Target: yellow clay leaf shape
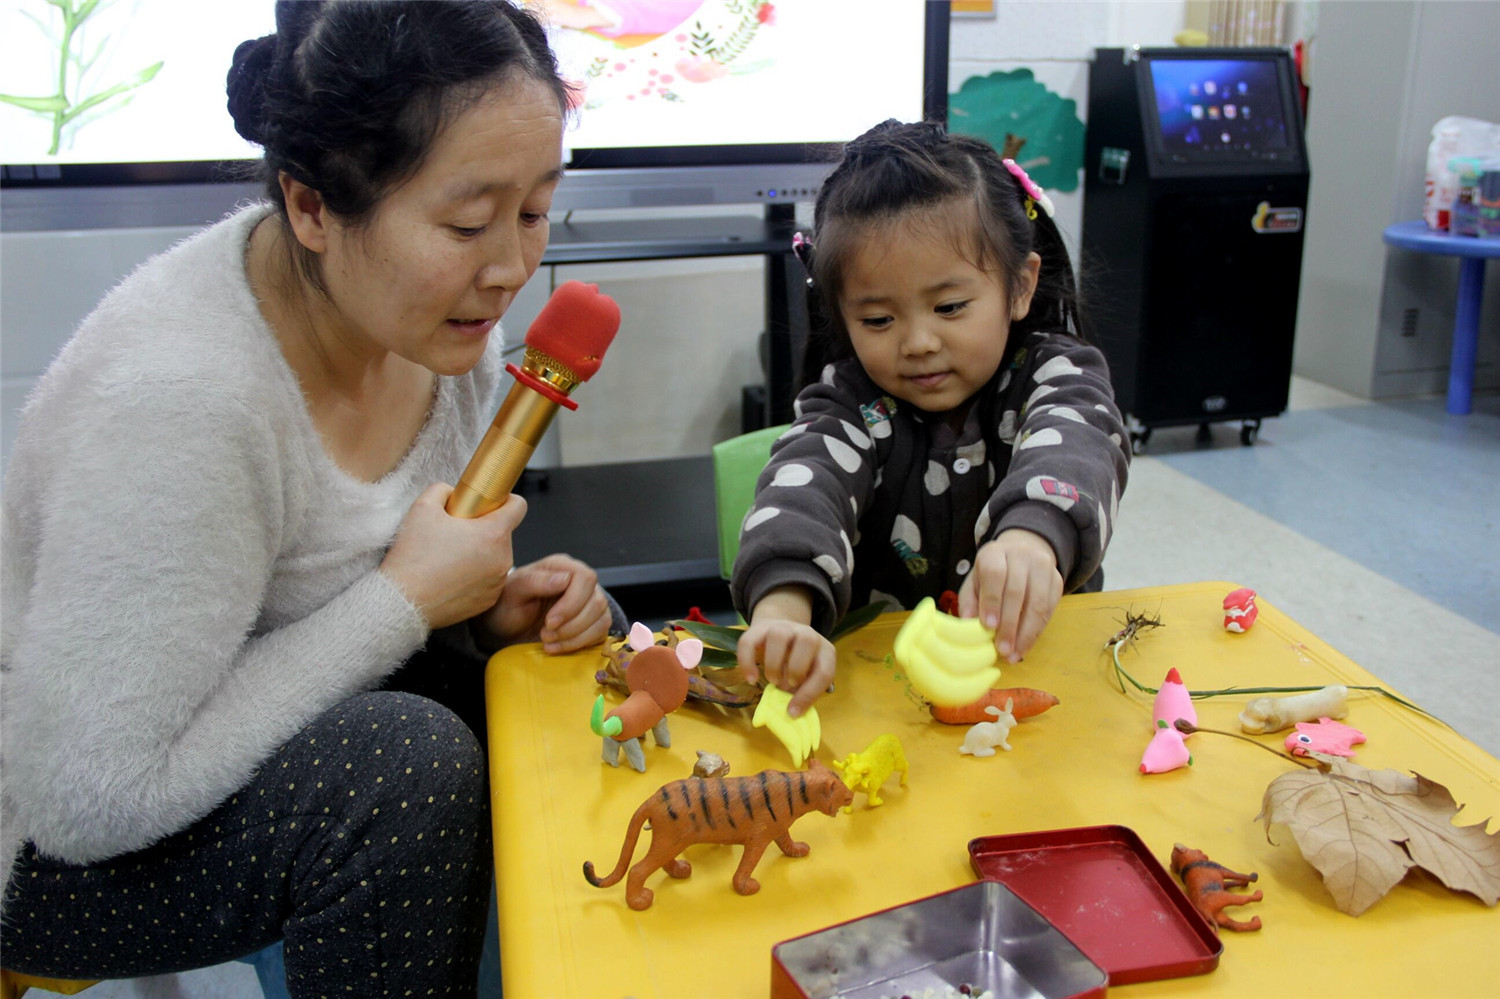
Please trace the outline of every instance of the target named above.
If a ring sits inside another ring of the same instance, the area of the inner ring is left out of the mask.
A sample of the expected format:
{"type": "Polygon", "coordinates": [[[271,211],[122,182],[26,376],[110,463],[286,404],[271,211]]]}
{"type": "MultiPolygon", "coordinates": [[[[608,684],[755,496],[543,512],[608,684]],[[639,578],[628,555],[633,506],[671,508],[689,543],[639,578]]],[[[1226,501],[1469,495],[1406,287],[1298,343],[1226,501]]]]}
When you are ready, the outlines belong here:
{"type": "Polygon", "coordinates": [[[794,766],[800,768],[808,757],[819,747],[821,738],[821,725],[816,709],[808,707],[802,716],[794,719],[786,713],[792,694],[770,684],[763,691],[754,713],[752,721],[753,727],[767,727],[782,743],[792,755],[794,766]]]}

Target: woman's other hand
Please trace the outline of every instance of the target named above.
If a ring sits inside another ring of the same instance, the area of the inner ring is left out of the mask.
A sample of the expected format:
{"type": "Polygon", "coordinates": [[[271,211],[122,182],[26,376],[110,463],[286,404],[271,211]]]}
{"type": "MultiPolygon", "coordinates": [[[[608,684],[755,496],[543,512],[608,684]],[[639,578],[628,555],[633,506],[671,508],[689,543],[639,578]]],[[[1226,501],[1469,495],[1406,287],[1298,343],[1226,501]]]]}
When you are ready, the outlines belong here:
{"type": "Polygon", "coordinates": [[[475,624],[495,646],[521,641],[540,641],[545,651],[554,654],[568,653],[598,644],[608,636],[611,620],[610,606],[594,570],[584,563],[568,555],[553,554],[515,570],[508,579],[496,604],[475,624]]]}
{"type": "Polygon", "coordinates": [[[443,508],[453,487],[438,482],[425,489],[407,513],[380,567],[424,616],[430,628],[437,629],[472,618],[494,607],[507,586],[507,575],[513,567],[512,533],[526,515],[526,501],[512,494],[502,506],[480,518],[466,519],[453,517],[443,508]]]}

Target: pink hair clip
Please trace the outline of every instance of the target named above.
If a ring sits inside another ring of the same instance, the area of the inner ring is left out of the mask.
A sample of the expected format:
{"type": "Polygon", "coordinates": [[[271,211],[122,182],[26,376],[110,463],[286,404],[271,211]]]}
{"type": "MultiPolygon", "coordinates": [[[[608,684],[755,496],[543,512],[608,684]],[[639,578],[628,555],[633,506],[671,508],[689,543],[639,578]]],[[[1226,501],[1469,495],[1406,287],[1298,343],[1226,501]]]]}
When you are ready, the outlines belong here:
{"type": "Polygon", "coordinates": [[[1054,206],[1042,188],[1032,181],[1024,170],[1012,159],[1006,158],[1001,161],[1010,173],[1015,177],[1030,200],[1041,206],[1049,218],[1054,216],[1054,206]]]}

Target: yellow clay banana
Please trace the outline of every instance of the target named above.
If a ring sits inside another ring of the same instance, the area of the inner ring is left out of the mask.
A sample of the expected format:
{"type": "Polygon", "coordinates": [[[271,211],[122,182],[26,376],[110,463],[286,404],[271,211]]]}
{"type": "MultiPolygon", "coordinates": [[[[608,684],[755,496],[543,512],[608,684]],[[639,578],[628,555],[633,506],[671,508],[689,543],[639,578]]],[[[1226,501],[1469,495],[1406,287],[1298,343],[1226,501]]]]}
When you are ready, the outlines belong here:
{"type": "Polygon", "coordinates": [[[939,612],[933,600],[928,598],[921,601],[898,632],[893,651],[895,660],[903,667],[913,688],[930,702],[942,707],[957,707],[970,704],[982,697],[1001,677],[992,635],[977,619],[959,619],[939,612]]]}
{"type": "Polygon", "coordinates": [[[800,718],[788,717],[787,710],[792,695],[773,685],[767,685],[764,689],[754,712],[752,722],[753,727],[768,727],[792,755],[795,767],[800,768],[805,760],[820,746],[821,728],[816,708],[809,707],[800,718]]]}

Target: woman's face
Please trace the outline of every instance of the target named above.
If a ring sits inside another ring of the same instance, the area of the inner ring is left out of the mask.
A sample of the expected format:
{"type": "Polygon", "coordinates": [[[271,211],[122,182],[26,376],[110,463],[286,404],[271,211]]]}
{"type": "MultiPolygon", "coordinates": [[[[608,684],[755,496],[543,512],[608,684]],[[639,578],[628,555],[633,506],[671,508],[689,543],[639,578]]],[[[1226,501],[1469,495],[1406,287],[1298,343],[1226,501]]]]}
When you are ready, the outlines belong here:
{"type": "Polygon", "coordinates": [[[391,352],[440,374],[461,374],[471,369],[483,354],[490,332],[539,265],[549,237],[548,211],[561,174],[562,115],[552,91],[530,78],[519,77],[497,87],[457,117],[439,134],[418,173],[383,197],[366,227],[350,229],[331,219],[322,262],[324,281],[334,312],[330,333],[356,353],[391,352]]]}

